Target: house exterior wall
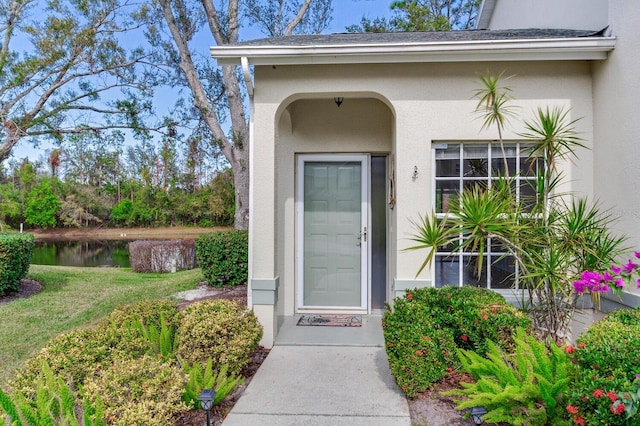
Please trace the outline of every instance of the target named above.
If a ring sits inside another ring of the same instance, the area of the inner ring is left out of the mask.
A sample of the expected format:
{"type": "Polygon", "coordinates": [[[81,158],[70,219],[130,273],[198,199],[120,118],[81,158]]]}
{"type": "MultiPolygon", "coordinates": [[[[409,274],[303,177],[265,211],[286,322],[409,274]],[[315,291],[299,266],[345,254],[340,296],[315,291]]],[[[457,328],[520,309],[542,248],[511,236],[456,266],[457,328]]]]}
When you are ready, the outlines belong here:
{"type": "MultiPolygon", "coordinates": [[[[400,251],[412,244],[408,239],[413,231],[410,220],[431,211],[433,195],[432,142],[494,140],[498,137],[493,129],[481,131],[481,121],[474,113],[476,103],[472,93],[480,86],[476,74],[488,71],[516,76],[506,83],[512,88],[519,115],[530,117],[537,106],[562,105],[571,109],[572,118],[583,117],[576,125],[587,146],[593,146],[593,120],[591,65],[587,62],[570,62],[524,63],[498,63],[335,65],[255,67],[254,128],[252,144],[252,210],[250,236],[250,285],[272,283],[277,295],[273,305],[254,302],[254,309],[268,329],[262,344],[271,346],[277,327],[275,317],[294,314],[295,303],[295,154],[306,152],[359,152],[390,153],[393,162],[396,204],[389,216],[389,279],[388,298],[392,298],[404,288],[431,285],[431,271],[425,270],[419,277],[415,276],[426,253],[400,251]],[[344,104],[338,109],[333,102],[333,96],[344,96],[344,104]],[[418,178],[413,178],[414,166],[418,171],[418,178]]],[[[594,187],[592,152],[580,152],[580,161],[562,165],[567,177],[566,189],[593,196],[594,187]]],[[[507,128],[505,139],[517,140],[523,126],[515,118],[507,128]]]]}
{"type": "Polygon", "coordinates": [[[534,1],[528,0],[496,0],[488,27],[492,29],[537,28],[545,28],[589,30],[601,30],[608,25],[607,15],[608,9],[606,0],[538,0],[534,1]]]}
{"type": "MultiPolygon", "coordinates": [[[[637,116],[640,109],[640,57],[638,53],[640,46],[640,8],[635,0],[617,0],[609,2],[608,12],[609,22],[613,35],[617,38],[615,51],[610,52],[607,61],[593,62],[593,78],[595,138],[594,189],[596,198],[609,208],[617,219],[617,228],[629,236],[629,245],[636,250],[640,250],[640,192],[637,185],[640,180],[640,169],[638,165],[640,157],[640,121],[637,116]]],[[[627,297],[628,304],[640,306],[640,290],[630,289],[638,297],[627,297]]]]}

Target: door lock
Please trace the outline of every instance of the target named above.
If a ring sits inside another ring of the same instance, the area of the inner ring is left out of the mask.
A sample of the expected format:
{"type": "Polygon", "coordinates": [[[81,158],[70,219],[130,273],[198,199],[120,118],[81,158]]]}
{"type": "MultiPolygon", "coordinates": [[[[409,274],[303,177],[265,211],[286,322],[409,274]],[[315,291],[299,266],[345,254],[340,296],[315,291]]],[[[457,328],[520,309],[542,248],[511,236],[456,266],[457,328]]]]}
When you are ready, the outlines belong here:
{"type": "Polygon", "coordinates": [[[363,241],[366,242],[367,240],[367,227],[365,226],[362,233],[361,234],[363,241]]]}

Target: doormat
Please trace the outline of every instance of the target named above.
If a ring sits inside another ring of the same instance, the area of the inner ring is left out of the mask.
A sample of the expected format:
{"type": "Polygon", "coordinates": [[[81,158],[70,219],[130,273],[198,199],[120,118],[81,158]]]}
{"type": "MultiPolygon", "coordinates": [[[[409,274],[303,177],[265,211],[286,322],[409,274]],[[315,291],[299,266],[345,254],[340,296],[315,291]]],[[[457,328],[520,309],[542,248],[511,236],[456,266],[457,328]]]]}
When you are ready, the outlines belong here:
{"type": "Polygon", "coordinates": [[[362,317],[359,315],[303,315],[296,324],[299,326],[322,326],[345,327],[358,327],[362,326],[362,317]]]}

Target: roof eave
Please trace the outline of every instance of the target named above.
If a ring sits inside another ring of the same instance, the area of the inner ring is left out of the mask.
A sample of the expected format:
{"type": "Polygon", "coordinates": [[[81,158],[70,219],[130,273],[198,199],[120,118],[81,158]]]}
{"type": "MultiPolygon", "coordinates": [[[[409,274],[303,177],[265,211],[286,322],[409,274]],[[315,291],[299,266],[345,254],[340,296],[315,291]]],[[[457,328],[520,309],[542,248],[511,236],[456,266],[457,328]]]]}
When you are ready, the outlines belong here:
{"type": "Polygon", "coordinates": [[[336,45],[282,46],[211,46],[210,52],[220,65],[229,65],[240,64],[242,56],[248,58],[251,65],[284,65],[329,64],[396,63],[423,62],[515,61],[587,60],[606,60],[607,53],[615,48],[615,37],[586,37],[582,38],[500,40],[465,41],[382,44],[336,45]]]}

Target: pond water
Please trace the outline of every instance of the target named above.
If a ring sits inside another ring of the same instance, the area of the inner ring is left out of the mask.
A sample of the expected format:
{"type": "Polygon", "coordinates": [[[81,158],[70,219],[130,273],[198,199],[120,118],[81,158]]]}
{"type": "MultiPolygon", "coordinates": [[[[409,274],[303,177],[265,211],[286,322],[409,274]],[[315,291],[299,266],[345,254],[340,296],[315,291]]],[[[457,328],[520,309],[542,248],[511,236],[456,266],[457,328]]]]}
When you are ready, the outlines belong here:
{"type": "Polygon", "coordinates": [[[61,241],[47,241],[36,241],[31,264],[65,266],[96,267],[130,267],[128,245],[130,241],[120,240],[93,240],[73,241],[69,240],[61,241]]]}

